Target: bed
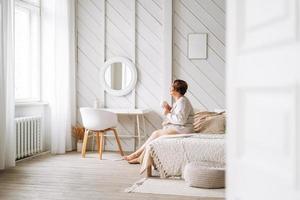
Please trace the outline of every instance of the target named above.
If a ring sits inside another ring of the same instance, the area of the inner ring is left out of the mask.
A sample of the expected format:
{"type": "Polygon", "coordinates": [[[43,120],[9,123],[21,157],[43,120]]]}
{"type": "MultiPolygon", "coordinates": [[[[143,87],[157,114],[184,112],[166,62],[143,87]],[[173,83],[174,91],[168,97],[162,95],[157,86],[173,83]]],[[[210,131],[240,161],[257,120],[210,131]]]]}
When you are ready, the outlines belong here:
{"type": "Polygon", "coordinates": [[[169,136],[164,136],[157,139],[150,143],[146,148],[142,163],[141,173],[147,171],[147,176],[151,176],[153,167],[157,170],[161,178],[176,177],[181,177],[183,169],[187,163],[195,161],[210,161],[219,163],[225,166],[225,134],[202,134],[196,133],[194,134],[185,134],[169,136]]]}

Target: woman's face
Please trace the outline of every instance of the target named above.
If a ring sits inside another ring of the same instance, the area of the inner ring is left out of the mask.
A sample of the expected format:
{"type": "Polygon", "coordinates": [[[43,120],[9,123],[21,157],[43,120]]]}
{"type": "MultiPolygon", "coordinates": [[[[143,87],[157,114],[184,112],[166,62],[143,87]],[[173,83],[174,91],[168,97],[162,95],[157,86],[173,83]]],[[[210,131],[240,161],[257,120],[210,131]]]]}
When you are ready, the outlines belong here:
{"type": "Polygon", "coordinates": [[[170,94],[172,97],[176,96],[178,92],[174,90],[174,87],[172,85],[170,88],[170,94]]]}

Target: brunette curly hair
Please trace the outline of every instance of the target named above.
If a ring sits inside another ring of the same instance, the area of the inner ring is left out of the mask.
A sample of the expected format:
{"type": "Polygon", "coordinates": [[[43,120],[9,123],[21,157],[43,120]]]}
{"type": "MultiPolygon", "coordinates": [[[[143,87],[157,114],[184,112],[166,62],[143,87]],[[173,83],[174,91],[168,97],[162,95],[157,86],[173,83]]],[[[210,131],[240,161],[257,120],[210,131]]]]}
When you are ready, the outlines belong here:
{"type": "Polygon", "coordinates": [[[184,95],[186,92],[188,88],[188,86],[187,82],[183,80],[177,79],[178,80],[174,80],[172,86],[174,90],[178,92],[182,95],[184,95]]]}

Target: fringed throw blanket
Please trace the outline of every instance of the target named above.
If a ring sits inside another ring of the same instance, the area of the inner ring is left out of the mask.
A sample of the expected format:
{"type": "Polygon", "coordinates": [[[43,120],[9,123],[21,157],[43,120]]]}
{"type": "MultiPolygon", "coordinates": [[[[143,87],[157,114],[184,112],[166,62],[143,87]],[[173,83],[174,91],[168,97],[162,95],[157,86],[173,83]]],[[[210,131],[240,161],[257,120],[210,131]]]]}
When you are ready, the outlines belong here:
{"type": "Polygon", "coordinates": [[[195,161],[211,161],[218,162],[225,165],[225,134],[180,134],[182,135],[166,136],[162,137],[155,140],[151,143],[146,148],[142,164],[141,173],[150,165],[154,165],[159,172],[161,178],[164,178],[172,176],[181,176],[184,168],[187,163],[195,161]]]}

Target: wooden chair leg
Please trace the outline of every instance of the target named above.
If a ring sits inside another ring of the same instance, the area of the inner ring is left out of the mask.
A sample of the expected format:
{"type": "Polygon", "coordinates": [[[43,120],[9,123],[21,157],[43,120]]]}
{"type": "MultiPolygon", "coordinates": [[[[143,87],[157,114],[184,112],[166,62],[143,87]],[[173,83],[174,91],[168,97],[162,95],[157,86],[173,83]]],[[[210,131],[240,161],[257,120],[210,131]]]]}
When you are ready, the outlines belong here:
{"type": "Polygon", "coordinates": [[[105,134],[106,135],[104,131],[103,140],[103,147],[102,151],[104,152],[105,150],[106,138],[105,134]]]}
{"type": "Polygon", "coordinates": [[[99,144],[100,142],[99,147],[99,159],[102,160],[102,156],[103,142],[104,133],[102,132],[98,133],[100,134],[100,140],[99,144]]]}
{"type": "Polygon", "coordinates": [[[86,150],[87,143],[89,130],[86,129],[84,135],[83,143],[82,150],[82,157],[85,158],[86,150]]]}
{"type": "Polygon", "coordinates": [[[120,140],[117,133],[116,129],[112,129],[112,130],[114,133],[115,138],[120,152],[121,156],[125,156],[124,155],[121,145],[120,140]]]}
{"type": "Polygon", "coordinates": [[[96,138],[97,148],[99,152],[100,147],[99,134],[99,132],[96,132],[96,138]]]}

